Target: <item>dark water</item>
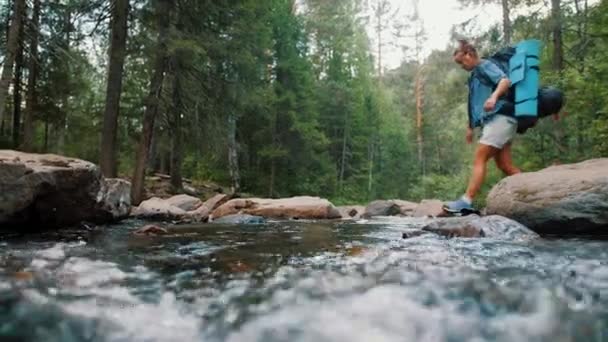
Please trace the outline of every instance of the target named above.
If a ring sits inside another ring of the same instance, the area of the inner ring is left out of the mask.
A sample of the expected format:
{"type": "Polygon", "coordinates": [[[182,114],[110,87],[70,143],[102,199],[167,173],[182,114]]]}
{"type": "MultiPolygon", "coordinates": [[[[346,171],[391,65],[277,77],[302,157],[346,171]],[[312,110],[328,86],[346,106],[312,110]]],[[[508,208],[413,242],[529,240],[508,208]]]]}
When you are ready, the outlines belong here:
{"type": "Polygon", "coordinates": [[[274,223],[263,226],[207,226],[174,228],[168,237],[135,237],[130,233],[143,224],[136,221],[84,232],[73,231],[26,237],[4,235],[0,240],[0,341],[432,341],[608,341],[608,241],[546,239],[519,243],[487,239],[448,239],[428,235],[406,240],[400,239],[403,229],[419,226],[423,220],[387,220],[358,223],[274,223]]]}

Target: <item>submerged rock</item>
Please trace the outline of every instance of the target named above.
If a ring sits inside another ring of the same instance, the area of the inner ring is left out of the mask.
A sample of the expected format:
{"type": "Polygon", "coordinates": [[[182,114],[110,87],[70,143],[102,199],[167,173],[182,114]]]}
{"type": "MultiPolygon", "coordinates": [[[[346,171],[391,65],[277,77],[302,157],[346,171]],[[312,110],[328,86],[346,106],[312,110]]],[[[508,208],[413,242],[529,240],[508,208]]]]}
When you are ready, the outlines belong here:
{"type": "Polygon", "coordinates": [[[487,213],[505,216],[517,221],[540,233],[553,234],[597,233],[604,234],[608,233],[608,158],[591,160],[576,164],[555,166],[536,172],[519,174],[505,179],[495,186],[488,196],[487,201],[487,213]]]}
{"type": "Polygon", "coordinates": [[[133,232],[134,235],[147,236],[151,236],[164,235],[168,234],[168,230],[164,228],[154,225],[147,225],[133,232]]]}
{"type": "Polygon", "coordinates": [[[422,228],[422,231],[433,233],[443,236],[450,237],[461,237],[470,238],[487,237],[508,240],[528,240],[538,238],[539,235],[521,224],[505,217],[495,216],[480,217],[476,215],[472,215],[464,217],[442,218],[433,221],[422,228]]]}
{"type": "Polygon", "coordinates": [[[283,219],[337,219],[342,217],[337,208],[327,200],[316,197],[307,197],[303,196],[283,199],[262,199],[258,198],[234,199],[229,201],[215,209],[210,216],[214,219],[235,214],[246,214],[268,218],[283,219]]]}
{"type": "Polygon", "coordinates": [[[244,214],[236,214],[234,215],[230,215],[219,218],[213,221],[213,223],[220,224],[236,224],[240,225],[251,224],[266,224],[266,219],[262,217],[244,214]]]}
{"type": "Polygon", "coordinates": [[[101,223],[117,220],[128,215],[130,207],[130,184],[122,180],[107,180],[103,178],[99,169],[95,164],[86,161],[49,154],[31,154],[8,150],[0,150],[0,225],[13,225],[51,228],[61,226],[71,225],[86,221],[101,223]]]}

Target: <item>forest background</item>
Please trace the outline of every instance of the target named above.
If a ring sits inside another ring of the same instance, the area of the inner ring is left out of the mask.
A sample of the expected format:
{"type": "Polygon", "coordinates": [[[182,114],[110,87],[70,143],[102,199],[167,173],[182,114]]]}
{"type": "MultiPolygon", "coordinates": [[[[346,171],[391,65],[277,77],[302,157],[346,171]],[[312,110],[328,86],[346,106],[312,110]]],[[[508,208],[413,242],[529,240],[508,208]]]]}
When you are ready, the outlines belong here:
{"type": "MultiPolygon", "coordinates": [[[[475,17],[453,23],[452,40],[444,49],[427,50],[427,34],[415,0],[404,1],[402,7],[389,0],[110,0],[3,0],[0,4],[0,60],[3,66],[0,81],[0,147],[73,156],[99,163],[105,176],[132,179],[134,203],[140,202],[145,173],[169,173],[175,192],[181,191],[183,177],[201,183],[211,181],[230,187],[232,191],[271,197],[316,195],[328,198],[336,204],[363,203],[373,199],[394,198],[417,200],[428,198],[451,199],[461,195],[470,170],[473,148],[465,143],[467,74],[451,61],[456,39],[464,36],[475,42],[484,54],[526,38],[542,39],[542,82],[564,89],[568,101],[561,116],[542,120],[538,126],[518,138],[514,147],[515,162],[526,171],[608,155],[608,8],[608,1],[566,0],[459,0],[463,8],[490,6],[500,9],[502,20],[484,31],[475,30],[475,17]],[[400,66],[387,69],[387,51],[400,50],[400,66]]],[[[492,167],[484,192],[502,176],[492,167]]]]}

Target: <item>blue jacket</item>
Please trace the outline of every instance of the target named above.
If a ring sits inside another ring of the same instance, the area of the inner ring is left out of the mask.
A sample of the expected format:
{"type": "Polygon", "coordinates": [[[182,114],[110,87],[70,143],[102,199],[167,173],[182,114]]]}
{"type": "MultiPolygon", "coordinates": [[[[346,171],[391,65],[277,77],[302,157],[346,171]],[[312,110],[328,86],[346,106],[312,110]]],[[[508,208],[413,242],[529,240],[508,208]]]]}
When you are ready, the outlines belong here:
{"type": "Polygon", "coordinates": [[[497,65],[490,61],[486,60],[482,60],[471,72],[468,83],[469,91],[468,103],[469,121],[469,127],[473,128],[481,126],[492,116],[498,113],[504,114],[508,114],[507,108],[510,104],[504,95],[498,100],[494,110],[490,112],[486,112],[483,107],[488,98],[491,96],[499,82],[507,76],[497,65]],[[483,82],[479,79],[486,80],[490,82],[483,82]]]}

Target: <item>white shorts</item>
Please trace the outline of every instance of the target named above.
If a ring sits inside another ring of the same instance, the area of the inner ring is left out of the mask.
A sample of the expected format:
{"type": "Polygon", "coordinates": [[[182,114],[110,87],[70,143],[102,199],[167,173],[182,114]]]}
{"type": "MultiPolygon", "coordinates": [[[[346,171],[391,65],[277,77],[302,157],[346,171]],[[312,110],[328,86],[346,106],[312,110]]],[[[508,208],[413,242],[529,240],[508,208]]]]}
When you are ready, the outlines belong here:
{"type": "Polygon", "coordinates": [[[504,146],[512,141],[516,135],[517,131],[517,119],[507,116],[499,114],[496,114],[487,121],[484,124],[482,128],[482,134],[479,142],[484,145],[491,146],[501,150],[504,146]]]}

